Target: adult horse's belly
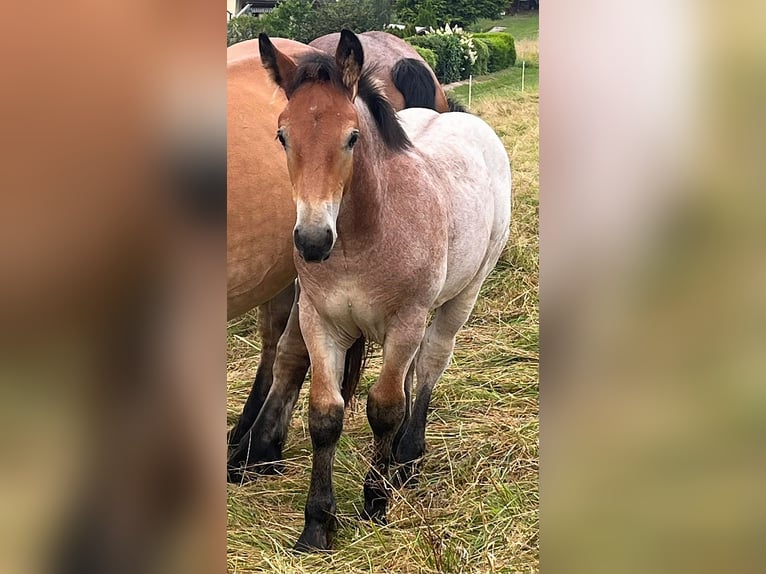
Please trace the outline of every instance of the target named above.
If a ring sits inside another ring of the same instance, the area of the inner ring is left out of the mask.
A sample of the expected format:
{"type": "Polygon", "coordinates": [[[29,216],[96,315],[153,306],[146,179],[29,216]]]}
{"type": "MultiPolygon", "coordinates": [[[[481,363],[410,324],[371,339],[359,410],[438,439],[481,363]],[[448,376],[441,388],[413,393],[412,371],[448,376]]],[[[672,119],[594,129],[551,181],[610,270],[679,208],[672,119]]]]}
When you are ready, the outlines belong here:
{"type": "MultiPolygon", "coordinates": [[[[292,232],[296,217],[284,152],[275,138],[278,116],[286,105],[285,96],[268,77],[257,57],[257,41],[239,44],[229,49],[227,76],[227,242],[228,317],[233,318],[271,299],[294,279],[292,232]]],[[[305,50],[306,46],[279,39],[276,46],[305,50]]]]}

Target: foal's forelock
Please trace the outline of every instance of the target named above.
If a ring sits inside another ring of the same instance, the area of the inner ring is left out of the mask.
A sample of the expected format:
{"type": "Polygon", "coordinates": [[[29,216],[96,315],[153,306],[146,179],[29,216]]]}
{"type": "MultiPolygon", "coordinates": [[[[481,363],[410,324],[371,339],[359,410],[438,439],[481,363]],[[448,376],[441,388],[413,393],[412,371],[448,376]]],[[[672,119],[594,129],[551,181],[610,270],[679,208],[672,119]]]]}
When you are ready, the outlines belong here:
{"type": "Polygon", "coordinates": [[[329,88],[342,91],[352,100],[356,97],[360,98],[367,107],[374,120],[378,135],[387,147],[393,151],[401,151],[409,149],[412,145],[406,133],[401,126],[393,106],[385,96],[382,82],[379,78],[377,66],[369,66],[362,72],[357,85],[356,93],[350,93],[344,84],[342,74],[333,58],[326,54],[308,54],[299,60],[290,85],[286,91],[289,99],[297,89],[307,84],[325,84],[329,88]]]}

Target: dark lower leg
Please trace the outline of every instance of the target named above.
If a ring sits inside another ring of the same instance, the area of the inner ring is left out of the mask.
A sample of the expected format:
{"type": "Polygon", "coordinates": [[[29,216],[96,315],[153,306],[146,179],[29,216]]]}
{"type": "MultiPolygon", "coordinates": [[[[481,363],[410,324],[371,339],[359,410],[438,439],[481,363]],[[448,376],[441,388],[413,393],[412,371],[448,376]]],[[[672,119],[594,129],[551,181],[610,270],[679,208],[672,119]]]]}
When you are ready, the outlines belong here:
{"type": "Polygon", "coordinates": [[[331,537],[336,527],[336,507],[332,479],[332,470],[335,450],[342,431],[344,410],[342,399],[340,403],[322,407],[310,406],[310,430],[313,449],[311,482],[305,509],[305,525],[302,533],[294,548],[299,551],[322,550],[330,549],[331,537]]]}
{"type": "Polygon", "coordinates": [[[270,391],[253,424],[231,453],[227,465],[229,482],[241,482],[243,467],[252,464],[270,463],[255,469],[265,473],[273,472],[278,470],[272,463],[282,458],[282,450],[292,412],[309,366],[309,356],[300,329],[298,312],[296,306],[280,339],[274,364],[274,382],[270,391]]]}
{"type": "Polygon", "coordinates": [[[408,370],[405,380],[404,388],[405,398],[405,410],[404,419],[398,430],[394,439],[392,449],[393,453],[397,452],[398,445],[409,423],[412,409],[412,392],[415,367],[415,362],[413,361],[408,370]]]}
{"type": "Polygon", "coordinates": [[[273,381],[273,367],[277,352],[277,345],[287,325],[295,297],[295,286],[290,285],[271,300],[258,308],[258,330],[262,343],[261,357],[253,384],[242,412],[237,422],[229,434],[228,444],[233,448],[240,443],[255,421],[267,397],[273,381]]]}
{"type": "Polygon", "coordinates": [[[290,419],[309,365],[309,359],[306,355],[287,358],[279,357],[275,370],[275,382],[254,423],[231,453],[227,463],[227,474],[230,482],[238,483],[242,481],[242,472],[250,465],[256,465],[255,470],[263,474],[270,474],[279,471],[279,467],[271,463],[282,459],[282,451],[289,426],[290,419]]]}
{"type": "Polygon", "coordinates": [[[418,392],[413,409],[412,414],[397,446],[395,457],[396,462],[400,465],[396,472],[395,485],[400,486],[409,481],[417,471],[420,460],[425,453],[425,430],[432,389],[431,385],[425,385],[418,392]]]}
{"type": "Polygon", "coordinates": [[[388,476],[390,465],[393,459],[393,443],[397,432],[402,425],[406,412],[404,395],[401,388],[392,390],[387,396],[373,387],[368,397],[367,408],[367,415],[374,434],[374,447],[372,463],[364,484],[364,517],[382,524],[386,523],[387,502],[390,496],[390,488],[388,480],[388,476]]]}
{"type": "Polygon", "coordinates": [[[274,358],[274,354],[273,350],[268,350],[264,347],[253,384],[242,412],[239,418],[229,434],[228,441],[230,448],[235,448],[241,441],[254,422],[266,399],[273,380],[273,373],[272,369],[274,358]]]}

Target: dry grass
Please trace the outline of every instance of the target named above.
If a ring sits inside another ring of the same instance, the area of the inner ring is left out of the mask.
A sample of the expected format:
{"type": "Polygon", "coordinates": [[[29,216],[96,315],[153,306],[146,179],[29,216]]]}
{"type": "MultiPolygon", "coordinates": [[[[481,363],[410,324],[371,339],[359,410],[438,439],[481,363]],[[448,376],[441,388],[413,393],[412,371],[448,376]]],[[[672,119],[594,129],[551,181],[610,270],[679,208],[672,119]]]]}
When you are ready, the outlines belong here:
{"type": "MultiPolygon", "coordinates": [[[[349,573],[538,572],[538,132],[537,93],[526,93],[474,102],[474,111],[493,126],[504,142],[512,162],[514,195],[511,239],[497,267],[489,277],[471,319],[459,335],[452,363],[435,390],[427,431],[429,449],[419,486],[397,492],[389,509],[389,526],[379,527],[355,520],[362,503],[362,488],[372,436],[364,414],[364,396],[379,370],[379,355],[375,357],[360,386],[359,399],[347,418],[335,463],[335,483],[340,525],[333,554],[294,556],[289,552],[303,525],[303,509],[309,481],[310,447],[307,425],[307,384],[302,391],[286,449],[287,467],[285,476],[261,478],[250,484],[229,487],[228,524],[228,571],[238,573],[273,572],[349,573]]],[[[259,358],[253,313],[230,325],[228,345],[229,422],[233,423],[245,399],[259,358]]]]}
{"type": "Polygon", "coordinates": [[[526,38],[527,39],[515,40],[515,46],[518,66],[522,61],[526,61],[527,65],[539,66],[539,40],[526,38]]]}

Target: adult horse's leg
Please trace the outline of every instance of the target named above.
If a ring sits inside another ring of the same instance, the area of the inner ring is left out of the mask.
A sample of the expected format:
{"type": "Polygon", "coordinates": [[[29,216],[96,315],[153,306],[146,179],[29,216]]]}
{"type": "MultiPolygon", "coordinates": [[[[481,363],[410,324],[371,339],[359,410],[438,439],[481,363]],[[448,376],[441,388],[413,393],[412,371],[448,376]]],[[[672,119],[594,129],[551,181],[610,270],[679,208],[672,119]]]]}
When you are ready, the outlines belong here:
{"type": "Polygon", "coordinates": [[[368,393],[367,406],[367,416],[374,435],[374,447],[371,467],[366,477],[364,485],[364,497],[365,501],[363,517],[385,524],[388,499],[391,493],[388,484],[388,473],[393,457],[393,445],[395,436],[402,425],[408,409],[405,390],[407,375],[423,336],[426,313],[409,317],[407,321],[391,326],[387,330],[383,347],[383,362],[380,377],[368,393]]]}
{"type": "Polygon", "coordinates": [[[279,468],[272,463],[281,460],[283,447],[289,425],[289,421],[309,366],[309,357],[300,328],[298,306],[299,289],[297,289],[287,324],[276,348],[276,357],[273,363],[273,383],[264,402],[254,421],[230,455],[227,465],[227,477],[230,482],[240,482],[243,476],[243,472],[248,465],[269,463],[256,469],[265,474],[276,472],[279,468]]]}
{"type": "Polygon", "coordinates": [[[301,302],[300,323],[311,358],[312,378],[309,400],[309,426],[313,449],[311,480],[305,511],[305,526],[295,546],[295,551],[330,550],[331,537],[336,527],[336,506],[332,478],[332,469],[336,447],[342,431],[344,414],[344,401],[341,391],[341,376],[346,351],[353,341],[341,343],[335,340],[328,331],[312,305],[305,298],[301,302]]]}
{"type": "Polygon", "coordinates": [[[234,448],[240,443],[247,432],[252,426],[265,401],[273,380],[273,367],[277,351],[277,344],[287,324],[293,304],[295,293],[294,283],[290,285],[268,302],[258,307],[258,331],[261,337],[262,344],[261,357],[254,381],[248,398],[239,419],[229,434],[229,441],[230,448],[234,448]]]}
{"type": "Polygon", "coordinates": [[[416,360],[416,369],[417,385],[415,401],[411,416],[398,444],[395,459],[400,465],[394,478],[394,483],[399,486],[407,482],[417,470],[419,462],[425,452],[425,431],[428,409],[434,387],[450,361],[454,347],[456,334],[468,319],[477,299],[483,280],[482,276],[480,281],[475,280],[460,294],[437,309],[431,323],[427,329],[416,360]]]}

